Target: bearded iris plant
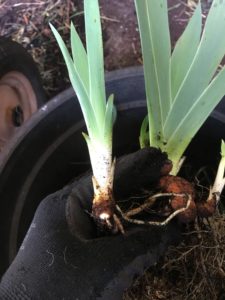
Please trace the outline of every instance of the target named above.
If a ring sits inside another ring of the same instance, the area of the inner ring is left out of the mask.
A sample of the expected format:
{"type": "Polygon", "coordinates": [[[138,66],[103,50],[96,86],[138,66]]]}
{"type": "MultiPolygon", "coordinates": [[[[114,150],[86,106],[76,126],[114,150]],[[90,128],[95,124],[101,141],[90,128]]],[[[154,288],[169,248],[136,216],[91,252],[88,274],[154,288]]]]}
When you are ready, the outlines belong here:
{"type": "Polygon", "coordinates": [[[143,56],[148,115],[149,131],[147,130],[146,121],[143,124],[140,139],[142,147],[148,145],[159,148],[163,151],[166,151],[173,164],[172,174],[177,175],[184,152],[192,139],[209,115],[225,94],[225,68],[217,72],[219,65],[225,53],[225,37],[224,33],[225,23],[225,0],[214,0],[208,14],[203,31],[202,30],[202,20],[201,3],[198,4],[186,28],[174,47],[173,51],[171,51],[171,44],[168,17],[168,13],[167,0],[135,0],[137,14],[140,32],[143,56]]]}
{"type": "MultiPolygon", "coordinates": [[[[172,51],[169,27],[167,0],[135,0],[136,9],[139,25],[142,47],[148,116],[143,122],[140,135],[140,147],[151,146],[159,148],[167,153],[173,164],[172,176],[177,174],[184,160],[184,152],[192,139],[213,110],[225,94],[225,68],[219,69],[219,65],[225,54],[225,37],[224,33],[225,23],[225,0],[213,0],[203,30],[202,29],[202,18],[201,3],[200,0],[187,26],[172,51]]],[[[217,175],[211,193],[220,195],[224,185],[224,145],[222,142],[222,156],[217,175]]]]}
{"type": "Polygon", "coordinates": [[[70,80],[78,98],[86,124],[88,134],[82,133],[87,143],[93,172],[93,178],[94,196],[92,212],[95,219],[108,227],[114,227],[114,203],[112,194],[114,171],[114,163],[112,159],[112,138],[113,124],[116,117],[116,113],[113,102],[113,95],[109,96],[108,102],[106,98],[104,72],[102,35],[98,0],[84,0],[84,6],[86,45],[86,50],[73,24],[71,24],[71,43],[72,57],[70,54],[57,30],[50,24],[52,31],[57,41],[63,55],[68,71],[70,80]]]}
{"type": "MultiPolygon", "coordinates": [[[[184,152],[194,136],[215,107],[225,94],[225,67],[218,71],[219,65],[225,53],[225,38],[224,34],[225,22],[225,0],[213,0],[205,24],[203,32],[202,29],[201,3],[198,4],[186,28],[172,51],[169,28],[167,0],[135,0],[142,47],[148,115],[143,122],[140,135],[140,147],[150,146],[158,148],[166,152],[173,164],[172,174],[176,176],[183,161],[184,152]]],[[[71,56],[57,30],[51,25],[52,30],[61,50],[68,69],[69,77],[78,98],[86,124],[88,134],[83,134],[88,146],[93,173],[94,196],[92,210],[92,214],[98,223],[114,231],[124,231],[115,213],[116,206],[112,194],[113,187],[114,165],[112,158],[112,132],[116,114],[113,102],[113,95],[106,99],[104,72],[102,37],[100,17],[98,0],[84,0],[84,6],[86,45],[85,49],[72,23],[71,26],[71,56]]],[[[217,176],[211,192],[220,194],[225,182],[224,175],[224,144],[222,144],[222,157],[217,176]]]]}

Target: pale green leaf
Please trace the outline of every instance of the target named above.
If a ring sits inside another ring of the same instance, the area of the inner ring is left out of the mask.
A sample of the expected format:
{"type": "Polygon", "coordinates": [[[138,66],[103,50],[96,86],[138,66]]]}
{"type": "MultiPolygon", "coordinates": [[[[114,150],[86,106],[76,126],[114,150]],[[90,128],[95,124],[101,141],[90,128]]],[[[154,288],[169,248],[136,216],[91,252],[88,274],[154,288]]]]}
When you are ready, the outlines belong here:
{"type": "Polygon", "coordinates": [[[163,0],[150,0],[152,1],[144,0],[135,0],[136,9],[140,32],[144,66],[145,82],[150,128],[150,142],[153,147],[161,136],[163,140],[163,125],[171,104],[170,77],[170,63],[171,47],[168,22],[167,5],[167,1],[163,0]]]}
{"type": "Polygon", "coordinates": [[[175,129],[174,126],[174,131],[168,140],[167,144],[164,149],[173,156],[177,157],[181,156],[191,140],[208,117],[213,110],[223,97],[225,93],[225,67],[213,80],[210,84],[193,104],[189,108],[186,112],[185,116],[175,129]]]}
{"type": "Polygon", "coordinates": [[[89,86],[90,90],[89,94],[91,103],[100,127],[101,127],[104,120],[106,100],[105,91],[104,69],[103,50],[101,24],[99,8],[98,0],[84,0],[85,22],[86,44],[87,54],[88,58],[89,74],[89,86]]]}
{"type": "Polygon", "coordinates": [[[89,136],[84,132],[82,132],[82,134],[88,146],[89,149],[91,146],[91,141],[89,136]]]}
{"type": "Polygon", "coordinates": [[[143,121],[141,127],[139,139],[140,147],[141,149],[149,146],[149,125],[148,116],[146,116],[143,121]]]}
{"type": "Polygon", "coordinates": [[[168,117],[164,125],[165,134],[166,138],[170,137],[174,130],[185,116],[189,109],[202,93],[209,83],[215,73],[216,70],[225,53],[225,40],[224,36],[225,24],[225,1],[215,0],[213,2],[206,21],[205,26],[199,47],[194,59],[179,89],[168,117]]]}
{"type": "Polygon", "coordinates": [[[94,135],[98,136],[99,133],[95,118],[94,113],[89,100],[88,96],[84,87],[84,85],[74,66],[72,59],[67,49],[65,44],[57,30],[56,30],[52,24],[50,24],[51,29],[55,37],[63,55],[68,71],[70,80],[73,87],[76,92],[84,117],[86,125],[88,129],[90,137],[94,134],[94,135]]]}
{"type": "Polygon", "coordinates": [[[104,139],[109,143],[111,142],[112,144],[112,134],[113,124],[115,116],[114,100],[114,96],[115,95],[111,94],[108,99],[106,106],[106,109],[104,122],[103,131],[104,139]]]}
{"type": "Polygon", "coordinates": [[[225,157],[225,144],[224,140],[221,140],[221,156],[224,157],[225,157]]]}
{"type": "Polygon", "coordinates": [[[88,96],[89,94],[89,76],[88,71],[89,73],[88,67],[87,54],[82,42],[72,22],[71,23],[71,28],[70,32],[71,36],[71,44],[72,56],[75,68],[80,77],[81,81],[82,81],[87,94],[88,96]]]}
{"type": "Polygon", "coordinates": [[[196,9],[183,33],[177,42],[173,51],[171,59],[171,88],[172,100],[176,96],[177,92],[187,73],[195,56],[197,50],[199,45],[201,35],[202,25],[201,8],[201,4],[199,3],[196,9]]]}

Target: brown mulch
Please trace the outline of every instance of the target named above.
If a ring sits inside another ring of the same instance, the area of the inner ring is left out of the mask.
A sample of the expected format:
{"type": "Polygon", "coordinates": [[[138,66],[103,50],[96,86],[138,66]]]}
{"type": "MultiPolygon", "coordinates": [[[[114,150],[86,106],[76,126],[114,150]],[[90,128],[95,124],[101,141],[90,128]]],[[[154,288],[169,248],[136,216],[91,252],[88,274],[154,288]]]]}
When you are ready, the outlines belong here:
{"type": "MultiPolygon", "coordinates": [[[[69,86],[69,82],[67,73],[62,56],[49,27],[49,21],[57,28],[67,45],[69,46],[69,39],[70,23],[72,20],[83,41],[84,37],[83,9],[80,1],[64,0],[48,0],[44,1],[38,0],[31,1],[27,0],[4,0],[0,2],[0,35],[9,37],[24,46],[36,61],[42,76],[43,84],[49,98],[55,95],[69,86]]],[[[133,65],[137,65],[141,63],[140,43],[136,20],[133,0],[126,0],[122,1],[100,1],[103,32],[105,56],[105,67],[106,71],[125,67],[133,65]]]]}
{"type": "MultiPolygon", "coordinates": [[[[69,38],[70,22],[73,21],[82,39],[84,40],[84,30],[82,1],[74,0],[0,0],[0,35],[9,37],[24,46],[36,61],[42,76],[43,84],[49,99],[69,86],[69,82],[67,73],[63,59],[58,47],[49,27],[49,21],[58,29],[64,40],[69,47],[69,38]]],[[[138,29],[133,0],[113,1],[100,0],[105,56],[105,67],[106,71],[142,64],[140,46],[140,42],[138,29]]],[[[168,0],[169,5],[170,23],[173,43],[177,40],[193,10],[196,0],[168,0]]],[[[203,6],[207,9],[211,0],[203,0],[203,6]]]]}

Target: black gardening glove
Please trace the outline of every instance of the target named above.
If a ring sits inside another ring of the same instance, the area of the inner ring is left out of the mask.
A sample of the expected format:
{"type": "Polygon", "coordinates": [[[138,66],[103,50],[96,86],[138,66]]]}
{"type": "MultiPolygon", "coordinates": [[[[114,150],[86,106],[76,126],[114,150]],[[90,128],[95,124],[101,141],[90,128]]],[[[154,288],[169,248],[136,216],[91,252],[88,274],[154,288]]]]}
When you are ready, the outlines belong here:
{"type": "MultiPolygon", "coordinates": [[[[0,299],[49,299],[53,300],[62,299],[68,300],[73,299],[121,299],[123,291],[130,285],[134,276],[141,274],[146,267],[153,265],[171,242],[177,239],[179,231],[173,222],[165,227],[132,226],[127,229],[125,235],[120,234],[111,236],[97,237],[94,223],[89,213],[91,208],[91,202],[93,195],[91,176],[87,175],[74,182],[69,186],[49,196],[40,203],[29,230],[15,259],[3,277],[0,286],[0,299]]],[[[119,196],[121,194],[128,196],[140,188],[135,177],[147,163],[149,152],[146,157],[140,159],[139,155],[125,157],[118,162],[116,170],[115,195],[119,196]],[[126,165],[130,157],[137,167],[133,168],[126,165]],[[122,186],[125,177],[127,185],[123,190],[122,186]],[[127,179],[126,168],[131,172],[127,179]]],[[[151,183],[156,182],[165,170],[166,157],[159,153],[148,164],[148,168],[153,170],[154,175],[149,175],[151,183]],[[156,161],[160,157],[160,164],[156,161]]],[[[148,176],[144,172],[139,176],[148,176]]]]}

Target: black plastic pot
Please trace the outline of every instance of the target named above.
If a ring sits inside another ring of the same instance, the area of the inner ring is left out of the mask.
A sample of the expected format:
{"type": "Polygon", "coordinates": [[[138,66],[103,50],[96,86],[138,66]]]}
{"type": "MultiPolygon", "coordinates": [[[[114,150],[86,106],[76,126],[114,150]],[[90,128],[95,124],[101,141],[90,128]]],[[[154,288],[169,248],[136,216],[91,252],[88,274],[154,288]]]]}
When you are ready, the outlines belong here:
{"type": "MultiPolygon", "coordinates": [[[[85,128],[79,105],[71,87],[53,99],[39,110],[23,127],[0,156],[0,236],[1,244],[0,248],[1,272],[5,270],[15,255],[35,212],[36,207],[45,196],[59,189],[90,167],[86,145],[81,133],[85,128]]],[[[140,127],[142,120],[146,114],[146,109],[143,72],[140,67],[113,72],[107,74],[107,94],[114,93],[118,114],[114,137],[115,143],[115,156],[126,154],[138,149],[138,140],[140,127]]],[[[187,152],[190,159],[198,166],[215,163],[219,156],[221,138],[225,138],[225,102],[223,101],[213,113],[193,141],[187,152]]]]}

